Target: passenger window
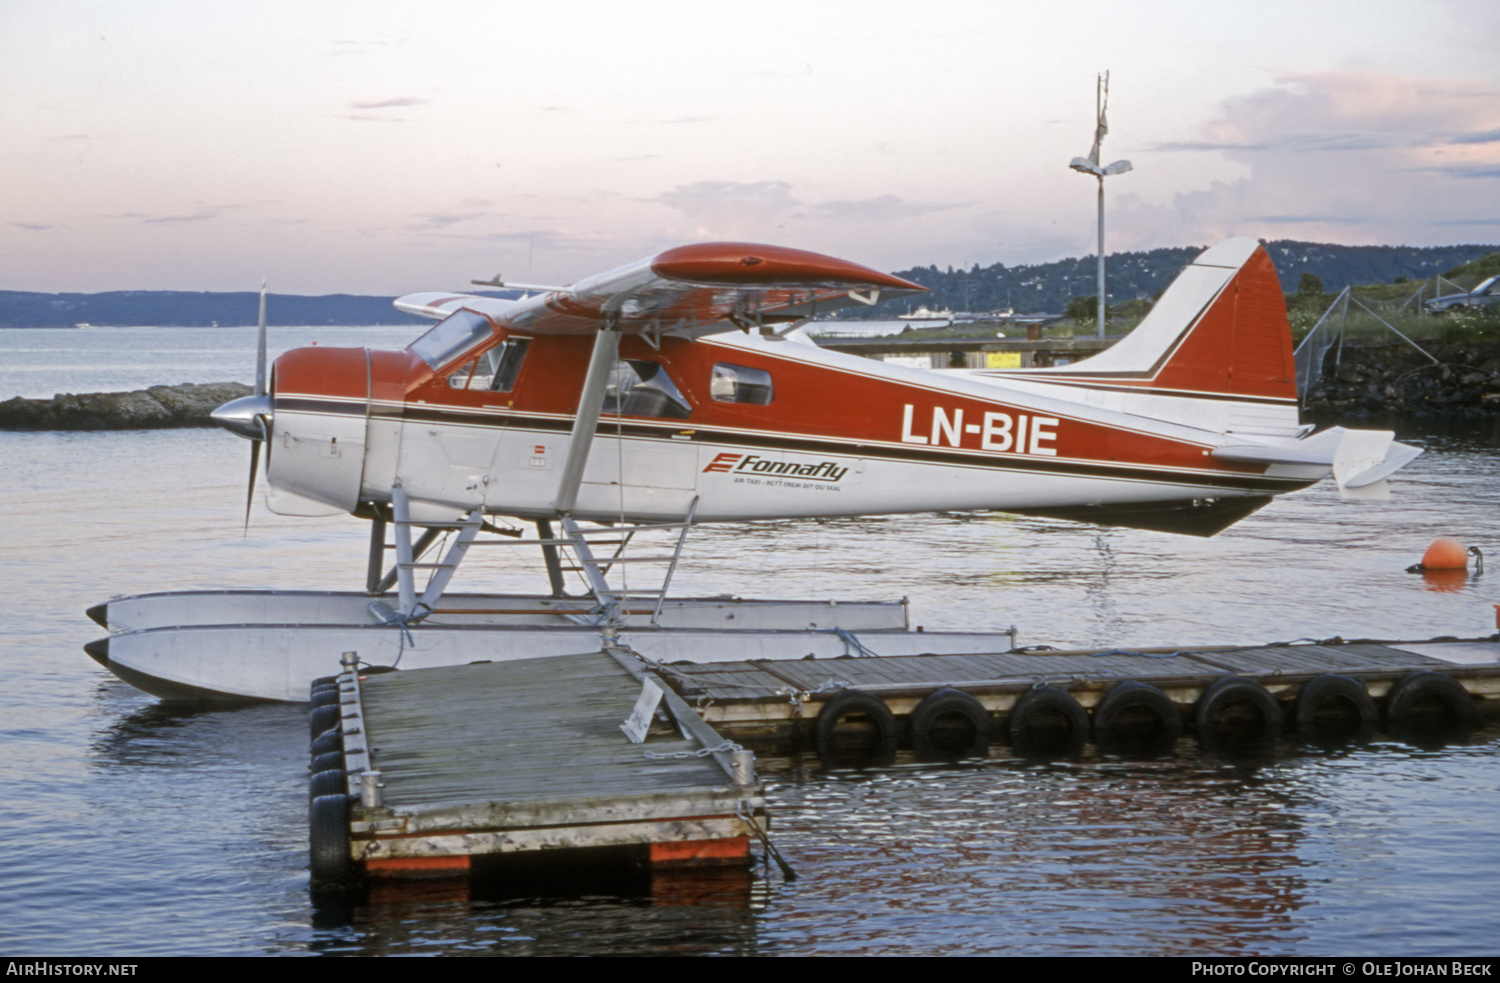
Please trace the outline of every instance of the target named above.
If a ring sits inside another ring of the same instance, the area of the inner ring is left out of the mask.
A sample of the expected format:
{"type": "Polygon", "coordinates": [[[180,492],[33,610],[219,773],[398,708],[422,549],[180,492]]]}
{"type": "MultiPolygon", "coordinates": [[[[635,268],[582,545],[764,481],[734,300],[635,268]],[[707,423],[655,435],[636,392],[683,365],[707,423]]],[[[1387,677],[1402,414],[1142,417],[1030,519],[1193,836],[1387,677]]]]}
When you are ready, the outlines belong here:
{"type": "Polygon", "coordinates": [[[771,403],[774,395],[771,375],[763,370],[726,363],[718,363],[713,367],[710,388],[710,395],[715,401],[767,405],[771,403]]]}
{"type": "Polygon", "coordinates": [[[642,360],[622,360],[617,363],[609,381],[602,412],[610,414],[666,417],[683,419],[691,416],[691,407],[660,364],[642,360]]]}

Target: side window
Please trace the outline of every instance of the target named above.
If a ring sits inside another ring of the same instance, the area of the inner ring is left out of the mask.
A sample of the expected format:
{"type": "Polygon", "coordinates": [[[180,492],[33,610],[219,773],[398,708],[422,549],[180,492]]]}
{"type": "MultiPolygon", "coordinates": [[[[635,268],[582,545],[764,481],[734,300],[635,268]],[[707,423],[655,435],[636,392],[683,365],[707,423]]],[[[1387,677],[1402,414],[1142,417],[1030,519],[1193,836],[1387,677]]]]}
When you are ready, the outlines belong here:
{"type": "Polygon", "coordinates": [[[529,345],[529,339],[519,338],[512,338],[491,350],[487,355],[493,357],[494,367],[489,387],[492,391],[509,392],[513,390],[529,345]]]}
{"type": "Polygon", "coordinates": [[[458,368],[448,376],[448,383],[452,388],[509,392],[513,389],[529,344],[529,339],[512,337],[458,368]]]}
{"type": "Polygon", "coordinates": [[[771,403],[774,395],[771,375],[763,370],[726,363],[718,363],[713,367],[709,394],[715,401],[767,405],[771,403]]]}
{"type": "Polygon", "coordinates": [[[684,419],[691,415],[691,407],[660,364],[644,360],[620,360],[616,365],[609,382],[602,412],[610,414],[666,417],[684,419]]]}

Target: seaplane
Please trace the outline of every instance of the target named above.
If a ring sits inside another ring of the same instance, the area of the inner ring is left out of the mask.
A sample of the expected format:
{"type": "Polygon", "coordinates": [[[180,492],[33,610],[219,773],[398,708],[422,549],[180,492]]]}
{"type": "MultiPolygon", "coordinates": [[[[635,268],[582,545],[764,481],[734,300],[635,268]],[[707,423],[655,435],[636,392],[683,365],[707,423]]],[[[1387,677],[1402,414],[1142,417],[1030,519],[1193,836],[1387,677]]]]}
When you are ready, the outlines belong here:
{"type": "Polygon", "coordinates": [[[418,293],[396,299],[398,309],[438,322],[400,351],[313,347],[283,353],[266,373],[264,298],[255,392],[216,411],[221,426],[251,441],[250,502],[263,455],[270,511],[284,515],[348,514],[371,523],[365,590],[184,591],[117,597],[88,611],[110,634],[85,649],[124,680],[159,697],[305,700],[311,680],[334,671],[348,650],[373,672],[594,651],[606,640],[658,661],[701,661],[996,651],[1006,647],[994,632],[914,632],[906,603],[674,598],[668,591],[690,530],[705,523],[987,510],[1211,536],[1283,495],[1332,476],[1346,497],[1383,496],[1386,478],[1421,452],[1383,431],[1321,430],[1301,423],[1290,327],[1273,263],[1255,240],[1233,239],[1208,249],[1184,270],[1137,328],[1100,355],[1066,366],[996,370],[922,370],[821,350],[802,328],[829,310],[921,294],[921,285],[844,260],[795,249],[737,242],[690,244],[562,287],[475,280],[476,285],[528,291],[516,300],[476,293],[418,293]],[[551,589],[524,595],[449,591],[468,550],[485,541],[540,549],[551,589]]]}

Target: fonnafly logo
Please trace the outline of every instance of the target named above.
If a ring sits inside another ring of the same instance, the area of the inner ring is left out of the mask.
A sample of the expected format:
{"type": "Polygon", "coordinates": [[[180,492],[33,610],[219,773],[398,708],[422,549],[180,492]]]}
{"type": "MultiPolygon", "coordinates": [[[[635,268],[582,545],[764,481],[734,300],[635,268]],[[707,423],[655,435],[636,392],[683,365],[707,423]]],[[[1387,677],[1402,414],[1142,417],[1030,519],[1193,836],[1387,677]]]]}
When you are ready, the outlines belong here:
{"type": "Polygon", "coordinates": [[[704,469],[703,473],[750,473],[758,475],[786,476],[833,483],[840,481],[848,472],[849,468],[827,460],[811,463],[800,463],[795,461],[767,459],[759,456],[725,452],[717,455],[704,469]]]}

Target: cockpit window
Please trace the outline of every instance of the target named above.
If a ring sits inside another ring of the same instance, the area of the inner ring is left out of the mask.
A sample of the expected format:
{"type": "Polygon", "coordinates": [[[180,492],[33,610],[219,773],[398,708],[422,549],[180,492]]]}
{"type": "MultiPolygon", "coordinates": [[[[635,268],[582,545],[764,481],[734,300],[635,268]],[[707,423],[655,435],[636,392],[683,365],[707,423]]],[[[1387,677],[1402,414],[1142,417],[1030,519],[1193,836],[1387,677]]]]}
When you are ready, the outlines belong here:
{"type": "Polygon", "coordinates": [[[691,407],[660,364],[644,360],[623,360],[617,363],[609,381],[602,413],[610,414],[665,417],[684,419],[691,415],[691,407]]]}
{"type": "Polygon", "coordinates": [[[424,360],[430,367],[435,368],[450,360],[471,345],[489,336],[492,330],[489,320],[482,315],[468,310],[459,310],[447,317],[409,345],[408,349],[424,360]]]}
{"type": "Polygon", "coordinates": [[[511,392],[514,388],[530,339],[520,338],[510,338],[463,365],[448,376],[448,382],[451,388],[503,392],[511,392]]]}
{"type": "Polygon", "coordinates": [[[713,367],[710,386],[710,395],[714,401],[766,405],[771,404],[774,394],[771,374],[763,370],[727,363],[718,363],[713,367]]]}

